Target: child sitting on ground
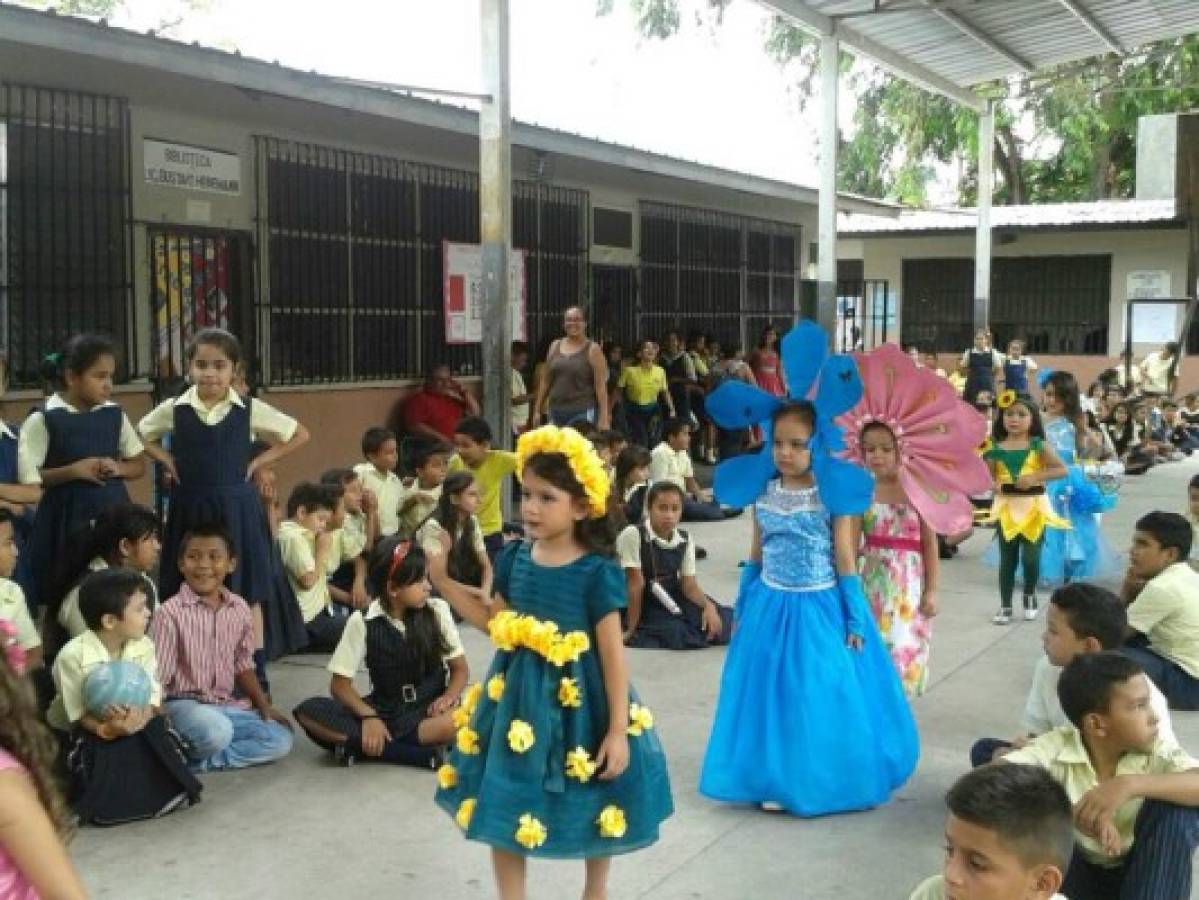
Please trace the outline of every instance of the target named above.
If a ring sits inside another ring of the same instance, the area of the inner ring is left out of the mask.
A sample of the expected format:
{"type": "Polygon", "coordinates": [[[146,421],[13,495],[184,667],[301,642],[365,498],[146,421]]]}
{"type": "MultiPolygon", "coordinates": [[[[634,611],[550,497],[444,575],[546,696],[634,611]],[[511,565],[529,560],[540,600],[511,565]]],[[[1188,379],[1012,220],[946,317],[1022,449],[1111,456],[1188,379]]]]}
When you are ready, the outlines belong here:
{"type": "Polygon", "coordinates": [[[1045,770],[1032,766],[989,766],[961,776],[946,794],[945,854],[942,874],[927,879],[910,895],[912,900],[1066,900],[1059,892],[1073,853],[1074,841],[1071,804],[1065,791],[1045,770]]]}
{"type": "Polygon", "coordinates": [[[422,444],[415,449],[412,455],[412,462],[415,474],[413,478],[404,485],[400,500],[399,511],[400,528],[398,533],[410,539],[414,536],[417,529],[436,508],[446,476],[450,450],[443,444],[422,444]]]}
{"type": "Polygon", "coordinates": [[[612,481],[612,494],[615,512],[622,513],[623,522],[630,524],[640,524],[644,517],[645,496],[648,490],[651,455],[647,449],[636,445],[630,445],[620,452],[616,460],[615,471],[612,481]]]}
{"type": "MultiPolygon", "coordinates": [[[[1022,723],[1023,733],[1009,742],[988,738],[978,741],[971,750],[972,765],[980,766],[1026,744],[1035,737],[1070,723],[1058,700],[1057,687],[1062,668],[1080,655],[1118,649],[1123,643],[1128,621],[1124,603],[1112,592],[1093,584],[1075,582],[1057,589],[1050,598],[1043,641],[1045,653],[1037,661],[1022,723]]],[[[1150,681],[1151,706],[1159,721],[1158,736],[1167,744],[1177,744],[1172,727],[1166,699],[1150,681]]]]}
{"type": "Polygon", "coordinates": [[[400,527],[398,510],[403,489],[402,483],[395,471],[399,461],[398,443],[395,435],[391,430],[380,427],[371,427],[364,432],[361,442],[362,452],[367,461],[353,467],[361,480],[364,490],[372,493],[377,504],[380,537],[394,535],[400,527]]]}
{"type": "Polygon", "coordinates": [[[717,521],[740,514],[741,510],[725,510],[711,499],[711,493],[701,489],[695,477],[690,456],[691,424],[682,418],[671,418],[664,424],[662,431],[662,441],[651,452],[650,476],[652,483],[667,482],[676,484],[684,493],[683,521],[717,521]]]}
{"type": "Polygon", "coordinates": [[[366,583],[367,569],[367,557],[378,538],[378,517],[373,495],[364,491],[359,476],[352,469],[336,468],[324,472],[321,477],[321,484],[341,493],[341,500],[329,522],[329,529],[334,535],[333,541],[343,562],[328,578],[330,594],[335,603],[350,609],[366,609],[370,599],[366,583]]]}
{"type": "Polygon", "coordinates": [[[455,585],[484,603],[490,602],[493,571],[476,511],[480,508],[480,488],[476,477],[469,471],[458,470],[447,475],[436,509],[416,532],[414,541],[428,559],[430,580],[437,594],[444,597],[455,585]]]}
{"type": "Polygon", "coordinates": [[[0,619],[11,623],[15,631],[15,641],[23,652],[23,670],[28,673],[35,669],[41,669],[43,662],[42,640],[30,614],[26,599],[21,588],[12,578],[16,568],[19,553],[15,533],[15,515],[8,509],[0,506],[0,619]]]}
{"type": "MultiPolygon", "coordinates": [[[[1192,527],[1192,540],[1191,553],[1193,557],[1199,549],[1199,475],[1194,475],[1188,485],[1188,504],[1184,515],[1192,527]]],[[[1199,560],[1192,561],[1192,567],[1199,565],[1199,560]]]]}
{"type": "Polygon", "coordinates": [[[293,743],[289,719],[270,704],[255,675],[253,619],[247,602],[223,586],[226,577],[238,563],[229,534],[220,525],[197,525],[181,541],[179,566],[185,581],[178,594],[162,604],[153,617],[151,635],[158,657],[158,668],[170,720],[183,741],[191,770],[198,773],[270,763],[287,755],[293,743]]]}
{"type": "Polygon", "coordinates": [[[1004,758],[1005,763],[1042,766],[1065,788],[1074,809],[1076,847],[1061,891],[1072,900],[1106,900],[1117,897],[1189,898],[1193,855],[1199,834],[1199,764],[1180,748],[1167,746],[1158,739],[1158,721],[1150,705],[1148,680],[1136,662],[1118,653],[1103,652],[1078,656],[1062,671],[1058,687],[1059,700],[1071,724],[1042,735],[1004,758]]]}
{"type": "Polygon", "coordinates": [[[491,448],[492,436],[490,425],[482,417],[470,416],[459,421],[455,428],[453,437],[456,455],[449,460],[449,472],[465,469],[469,470],[477,480],[481,497],[478,515],[487,552],[493,561],[504,545],[503,518],[500,501],[502,480],[516,471],[516,457],[513,452],[491,448]]]}
{"type": "Polygon", "coordinates": [[[1139,664],[1165,695],[1171,708],[1182,710],[1199,710],[1199,575],[1187,564],[1192,544],[1192,527],[1184,517],[1175,513],[1156,511],[1141,518],[1136,524],[1129,556],[1129,571],[1125,586],[1129,625],[1124,653],[1139,664]]]}
{"type": "Polygon", "coordinates": [[[116,567],[92,572],[83,579],[78,591],[78,611],[87,629],[62,647],[52,668],[57,694],[48,712],[48,722],[69,737],[68,765],[73,782],[72,805],[83,823],[113,824],[158,817],[198,800],[202,785],[189,773],[161,713],[161,687],[158,681],[154,645],[145,633],[150,617],[145,576],[137,570],[116,567]],[[88,708],[88,679],[115,659],[140,666],[150,687],[147,705],[113,704],[102,710],[88,708]]]}
{"type": "Polygon", "coordinates": [[[468,677],[467,661],[447,602],[429,596],[425,554],[406,540],[394,537],[381,541],[372,560],[371,585],[376,598],[365,612],[352,613],[343,636],[327,667],[332,674],[329,698],[308,698],[294,710],[294,717],[314,743],[334,753],[334,758],[346,766],[361,758],[434,768],[440,763],[441,749],[454,738],[455,728],[449,712],[456,706],[468,677]],[[372,691],[364,697],[354,686],[354,677],[365,663],[372,691]]]}
{"type": "Polygon", "coordinates": [[[341,500],[329,486],[303,482],[294,487],[287,502],[287,519],[280,524],[278,542],[284,567],[300,608],[308,633],[308,650],[312,652],[331,652],[339,642],[346,619],[334,610],[327,577],[342,564],[341,548],[328,524],[341,500]]]}
{"type": "Polygon", "coordinates": [[[647,499],[649,513],[647,523],[627,525],[618,538],[615,548],[626,577],[628,604],[624,627],[625,644],[629,647],[680,650],[727,644],[732,634],[732,610],[717,603],[702,590],[696,577],[695,547],[687,532],[678,529],[683,507],[683,490],[672,482],[658,482],[649,488],[647,499]]]}

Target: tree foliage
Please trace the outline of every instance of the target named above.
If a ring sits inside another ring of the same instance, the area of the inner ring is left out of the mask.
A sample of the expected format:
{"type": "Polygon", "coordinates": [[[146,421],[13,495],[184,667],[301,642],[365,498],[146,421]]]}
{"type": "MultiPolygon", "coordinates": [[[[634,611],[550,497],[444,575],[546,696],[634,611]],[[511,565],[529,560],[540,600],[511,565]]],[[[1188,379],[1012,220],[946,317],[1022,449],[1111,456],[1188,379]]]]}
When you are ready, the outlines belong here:
{"type": "MultiPolygon", "coordinates": [[[[1066,202],[1131,196],[1134,188],[1137,119],[1145,115],[1199,109],[1199,34],[1145,46],[1124,57],[1110,54],[1052,68],[1025,78],[981,86],[979,91],[996,99],[995,153],[998,203],[1066,202]]],[[[978,118],[974,112],[884,73],[871,63],[845,55],[840,65],[857,100],[852,127],[842,134],[839,163],[841,189],[916,205],[927,203],[929,186],[948,169],[954,173],[959,203],[974,203],[977,195],[978,118]]],[[[795,92],[802,105],[813,99],[819,66],[818,41],[799,29],[777,18],[766,36],[765,51],[796,74],[795,92]]],[[[681,28],[680,0],[630,0],[643,36],[666,39],[681,28]]],[[[686,5],[720,15],[731,0],[692,0],[686,5]]],[[[599,13],[610,11],[615,0],[597,0],[599,13]]]]}

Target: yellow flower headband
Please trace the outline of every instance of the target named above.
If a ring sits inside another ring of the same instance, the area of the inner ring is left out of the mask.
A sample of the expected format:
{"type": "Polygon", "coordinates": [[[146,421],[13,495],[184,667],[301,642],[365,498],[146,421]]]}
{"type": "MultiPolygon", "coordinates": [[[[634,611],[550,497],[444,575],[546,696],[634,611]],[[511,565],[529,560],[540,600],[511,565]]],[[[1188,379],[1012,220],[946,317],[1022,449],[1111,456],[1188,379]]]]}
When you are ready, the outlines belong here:
{"type": "Polygon", "coordinates": [[[1007,389],[1000,394],[996,405],[1001,409],[1006,409],[1012,406],[1019,398],[1017,392],[1012,389],[1007,389]]]}
{"type": "Polygon", "coordinates": [[[589,505],[591,518],[600,518],[606,514],[610,485],[607,473],[602,462],[591,443],[574,429],[548,425],[525,433],[518,440],[516,452],[516,464],[518,477],[523,478],[524,467],[532,456],[542,453],[559,453],[565,457],[575,477],[584,489],[589,505]]]}

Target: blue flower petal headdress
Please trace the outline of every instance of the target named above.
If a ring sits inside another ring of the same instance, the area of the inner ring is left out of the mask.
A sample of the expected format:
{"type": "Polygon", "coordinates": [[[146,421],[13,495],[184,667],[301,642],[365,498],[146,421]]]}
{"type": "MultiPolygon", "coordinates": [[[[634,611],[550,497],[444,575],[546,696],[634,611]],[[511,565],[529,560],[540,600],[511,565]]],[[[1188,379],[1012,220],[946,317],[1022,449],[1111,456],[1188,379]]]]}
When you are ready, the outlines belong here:
{"type": "MultiPolygon", "coordinates": [[[[860,515],[869,508],[873,494],[873,478],[863,467],[834,455],[844,448],[843,432],[834,419],[854,406],[862,396],[863,386],[855,361],[848,355],[830,355],[825,332],[813,322],[806,320],[799,322],[781,341],[781,361],[791,400],[811,399],[816,411],[816,429],[811,441],[812,467],[824,505],[834,515],[860,515]]],[[[758,425],[763,431],[763,446],[758,452],[734,457],[721,463],[716,469],[714,487],[716,498],[725,505],[742,507],[756,502],[776,472],[772,451],[772,415],[785,401],[745,382],[727,381],[714,391],[706,401],[705,410],[720,427],[736,430],[758,425]]]]}

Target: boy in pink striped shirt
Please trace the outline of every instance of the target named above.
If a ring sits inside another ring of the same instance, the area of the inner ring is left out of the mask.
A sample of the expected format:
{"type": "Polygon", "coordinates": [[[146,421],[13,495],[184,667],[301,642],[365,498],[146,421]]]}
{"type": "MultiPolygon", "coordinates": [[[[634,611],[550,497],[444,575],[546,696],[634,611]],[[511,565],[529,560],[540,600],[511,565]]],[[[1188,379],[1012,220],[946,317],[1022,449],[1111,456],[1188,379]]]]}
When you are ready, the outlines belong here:
{"type": "Polygon", "coordinates": [[[156,609],[150,630],[158,655],[159,676],[166,698],[166,711],[176,731],[182,736],[191,770],[196,773],[264,764],[282,758],[290,751],[293,738],[288,716],[273,707],[257,681],[253,657],[255,646],[252,613],[244,600],[224,587],[224,581],[237,562],[231,538],[221,525],[194,527],[182,540],[178,562],[184,581],[180,592],[156,609]]]}

